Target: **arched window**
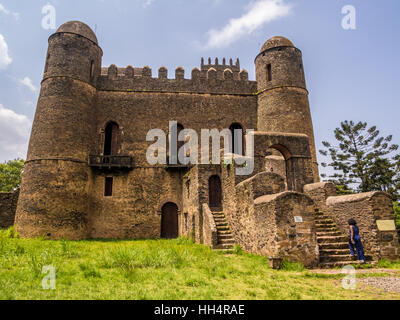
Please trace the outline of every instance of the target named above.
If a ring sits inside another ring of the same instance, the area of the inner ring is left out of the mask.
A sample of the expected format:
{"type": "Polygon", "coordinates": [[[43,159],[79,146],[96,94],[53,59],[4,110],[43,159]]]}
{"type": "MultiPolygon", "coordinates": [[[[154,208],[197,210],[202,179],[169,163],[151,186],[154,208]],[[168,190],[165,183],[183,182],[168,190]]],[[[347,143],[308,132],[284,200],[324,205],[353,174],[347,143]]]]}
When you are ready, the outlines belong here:
{"type": "Polygon", "coordinates": [[[105,129],[104,151],[104,155],[107,156],[117,155],[118,153],[119,145],[118,147],[119,141],[119,127],[115,122],[111,122],[109,123],[108,123],[105,129]]]}
{"type": "Polygon", "coordinates": [[[234,123],[229,128],[232,134],[232,150],[234,154],[244,155],[244,131],[242,126],[238,123],[234,123]]]}

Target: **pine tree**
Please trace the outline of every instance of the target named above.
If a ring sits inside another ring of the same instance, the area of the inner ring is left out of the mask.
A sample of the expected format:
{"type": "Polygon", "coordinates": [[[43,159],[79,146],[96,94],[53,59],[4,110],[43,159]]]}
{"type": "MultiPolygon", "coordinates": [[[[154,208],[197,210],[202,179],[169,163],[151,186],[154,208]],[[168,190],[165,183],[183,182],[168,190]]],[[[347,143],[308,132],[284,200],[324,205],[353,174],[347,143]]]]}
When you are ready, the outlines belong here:
{"type": "Polygon", "coordinates": [[[344,121],[339,128],[334,129],[335,137],[338,143],[335,145],[325,141],[323,143],[325,150],[320,150],[321,155],[332,158],[330,163],[321,163],[324,168],[331,167],[335,173],[329,176],[323,173],[322,177],[330,180],[341,186],[346,190],[350,189],[359,192],[377,191],[376,190],[389,192],[396,198],[398,189],[396,185],[396,181],[400,165],[400,158],[398,154],[394,159],[389,156],[398,149],[398,145],[391,144],[392,136],[381,137],[378,129],[374,126],[367,128],[367,123],[359,121],[356,125],[353,121],[344,121]]]}

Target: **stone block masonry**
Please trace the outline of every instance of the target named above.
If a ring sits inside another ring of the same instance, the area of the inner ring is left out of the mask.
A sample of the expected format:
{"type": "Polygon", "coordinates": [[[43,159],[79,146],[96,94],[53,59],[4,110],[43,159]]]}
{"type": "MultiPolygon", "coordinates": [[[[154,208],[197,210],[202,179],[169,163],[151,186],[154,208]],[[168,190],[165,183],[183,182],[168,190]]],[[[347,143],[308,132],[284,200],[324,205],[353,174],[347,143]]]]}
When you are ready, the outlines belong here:
{"type": "Polygon", "coordinates": [[[14,222],[15,216],[18,200],[19,194],[19,190],[16,190],[18,191],[7,193],[0,193],[0,229],[5,229],[10,227],[14,225],[14,222]]]}

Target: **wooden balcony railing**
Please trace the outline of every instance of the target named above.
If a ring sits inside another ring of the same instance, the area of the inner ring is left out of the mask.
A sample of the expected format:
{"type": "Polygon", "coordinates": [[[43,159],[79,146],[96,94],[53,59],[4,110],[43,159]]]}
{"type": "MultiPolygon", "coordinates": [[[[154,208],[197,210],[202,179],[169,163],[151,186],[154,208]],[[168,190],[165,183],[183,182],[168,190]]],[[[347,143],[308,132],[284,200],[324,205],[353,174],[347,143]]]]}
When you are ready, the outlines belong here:
{"type": "Polygon", "coordinates": [[[96,155],[93,155],[89,156],[89,166],[94,168],[103,169],[129,169],[129,170],[133,168],[133,158],[130,156],[110,156],[96,155]]]}

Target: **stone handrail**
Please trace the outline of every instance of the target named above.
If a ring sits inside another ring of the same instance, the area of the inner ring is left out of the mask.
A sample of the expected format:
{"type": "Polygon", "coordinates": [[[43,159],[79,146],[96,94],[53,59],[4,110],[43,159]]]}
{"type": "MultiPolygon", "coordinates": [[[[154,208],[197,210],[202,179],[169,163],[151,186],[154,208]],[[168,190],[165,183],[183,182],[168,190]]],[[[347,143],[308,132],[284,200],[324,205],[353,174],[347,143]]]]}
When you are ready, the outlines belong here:
{"type": "Polygon", "coordinates": [[[210,208],[209,208],[208,204],[203,204],[202,208],[203,214],[203,234],[204,244],[210,246],[211,248],[215,248],[217,246],[218,242],[217,228],[215,222],[213,215],[210,208]]]}

